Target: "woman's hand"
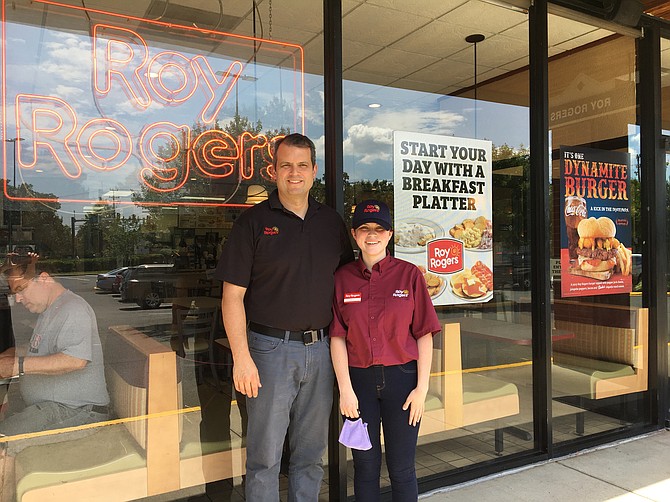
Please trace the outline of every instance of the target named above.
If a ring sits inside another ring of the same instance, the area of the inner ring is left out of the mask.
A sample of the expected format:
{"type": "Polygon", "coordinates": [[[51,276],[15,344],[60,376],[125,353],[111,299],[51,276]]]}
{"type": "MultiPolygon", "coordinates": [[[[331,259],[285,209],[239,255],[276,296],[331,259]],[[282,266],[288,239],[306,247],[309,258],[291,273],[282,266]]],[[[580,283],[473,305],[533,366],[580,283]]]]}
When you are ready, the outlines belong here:
{"type": "Polygon", "coordinates": [[[425,402],[427,392],[417,387],[409,394],[402,408],[405,412],[408,408],[410,410],[409,417],[409,425],[416,426],[419,422],[424,412],[425,402]]]}
{"type": "Polygon", "coordinates": [[[340,390],[340,408],[341,414],[349,418],[359,418],[358,401],[355,393],[352,388],[344,390],[345,391],[340,390]]]}

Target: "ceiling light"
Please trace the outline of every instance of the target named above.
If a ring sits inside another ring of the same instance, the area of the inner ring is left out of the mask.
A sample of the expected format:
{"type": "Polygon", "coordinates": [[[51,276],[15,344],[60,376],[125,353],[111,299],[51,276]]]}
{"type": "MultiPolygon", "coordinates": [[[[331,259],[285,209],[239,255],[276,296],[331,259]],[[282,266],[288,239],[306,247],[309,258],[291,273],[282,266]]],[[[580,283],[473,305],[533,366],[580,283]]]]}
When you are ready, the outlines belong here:
{"type": "Polygon", "coordinates": [[[382,105],[379,103],[371,103],[367,106],[370,108],[380,108],[382,105]]]}

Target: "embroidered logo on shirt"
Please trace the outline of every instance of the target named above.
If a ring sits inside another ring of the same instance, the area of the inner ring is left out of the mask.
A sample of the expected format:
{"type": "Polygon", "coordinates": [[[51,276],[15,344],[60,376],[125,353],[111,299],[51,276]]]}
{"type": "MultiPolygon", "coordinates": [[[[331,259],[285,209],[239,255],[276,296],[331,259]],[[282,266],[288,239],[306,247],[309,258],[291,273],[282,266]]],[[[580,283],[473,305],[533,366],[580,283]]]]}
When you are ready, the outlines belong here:
{"type": "Polygon", "coordinates": [[[38,353],[39,351],[39,346],[42,340],[42,335],[34,333],[31,338],[30,341],[30,347],[29,352],[32,353],[38,353]]]}
{"type": "Polygon", "coordinates": [[[360,292],[354,292],[352,293],[345,293],[343,302],[346,304],[347,303],[358,303],[362,301],[362,293],[360,292]]]}
{"type": "Polygon", "coordinates": [[[405,290],[396,289],[392,296],[394,297],[401,298],[408,298],[409,296],[409,291],[405,289],[405,290]]]}
{"type": "Polygon", "coordinates": [[[264,230],[264,235],[278,235],[279,233],[279,228],[276,226],[272,227],[265,227],[264,230]]]}

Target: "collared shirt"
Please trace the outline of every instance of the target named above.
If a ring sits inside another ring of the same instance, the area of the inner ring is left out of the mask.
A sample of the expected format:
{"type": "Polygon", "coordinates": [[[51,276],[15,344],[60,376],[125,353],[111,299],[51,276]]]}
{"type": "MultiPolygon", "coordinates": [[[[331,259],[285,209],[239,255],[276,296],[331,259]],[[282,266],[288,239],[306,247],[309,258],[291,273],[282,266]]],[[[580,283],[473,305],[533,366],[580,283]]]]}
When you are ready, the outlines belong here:
{"type": "Polygon", "coordinates": [[[399,365],[418,358],[417,339],[428,334],[435,334],[442,329],[431,300],[422,274],[415,265],[388,255],[372,267],[372,271],[368,270],[362,260],[345,265],[336,272],[333,305],[334,318],[330,328],[330,336],[346,337],[349,366],[363,368],[375,365],[399,365]]]}
{"type": "Polygon", "coordinates": [[[332,318],[331,309],[335,270],[342,264],[353,260],[353,249],[343,221],[335,210],[318,202],[310,196],[308,209],[304,220],[283,207],[275,189],[267,200],[244,211],[237,219],[223,249],[215,275],[217,279],[247,288],[245,299],[246,320],[285,330],[321,329],[329,325],[332,318]]]}

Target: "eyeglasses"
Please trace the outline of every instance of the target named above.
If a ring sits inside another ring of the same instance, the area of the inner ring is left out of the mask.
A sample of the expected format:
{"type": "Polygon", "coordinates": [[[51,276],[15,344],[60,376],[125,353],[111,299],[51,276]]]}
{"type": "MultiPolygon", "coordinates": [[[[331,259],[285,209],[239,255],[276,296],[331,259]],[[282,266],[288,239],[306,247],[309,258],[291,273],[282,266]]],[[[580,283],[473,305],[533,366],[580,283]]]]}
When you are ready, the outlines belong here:
{"type": "Polygon", "coordinates": [[[29,286],[35,279],[36,278],[32,278],[12,288],[10,294],[6,295],[9,297],[14,297],[18,294],[22,294],[29,286]]]}

